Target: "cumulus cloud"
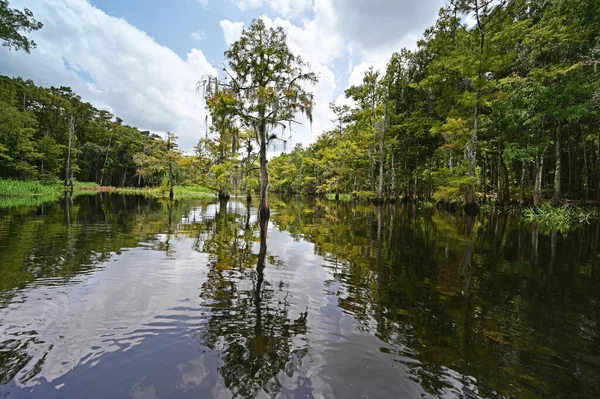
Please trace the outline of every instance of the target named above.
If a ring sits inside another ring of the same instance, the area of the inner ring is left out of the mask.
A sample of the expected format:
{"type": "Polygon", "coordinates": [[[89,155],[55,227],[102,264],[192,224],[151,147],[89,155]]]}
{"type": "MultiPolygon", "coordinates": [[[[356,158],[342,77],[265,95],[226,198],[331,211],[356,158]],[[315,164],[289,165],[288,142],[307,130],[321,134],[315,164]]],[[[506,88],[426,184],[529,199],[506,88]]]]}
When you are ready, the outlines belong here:
{"type": "MultiPolygon", "coordinates": [[[[12,0],[10,5],[20,8],[27,6],[45,25],[42,30],[31,35],[39,46],[30,56],[0,48],[0,72],[32,79],[40,85],[69,85],[87,101],[98,107],[108,109],[133,126],[160,132],[171,130],[181,136],[181,147],[189,151],[204,131],[204,108],[194,86],[204,75],[217,73],[200,50],[194,49],[182,58],[124,20],[110,16],[90,4],[89,0],[12,0]]],[[[288,43],[293,52],[302,56],[319,75],[321,81],[313,88],[316,104],[313,127],[302,117],[303,125],[294,127],[291,145],[298,142],[310,143],[323,131],[331,128],[332,113],[327,105],[334,100],[347,103],[342,91],[349,85],[360,84],[364,73],[370,65],[383,72],[391,54],[403,47],[414,48],[424,29],[435,21],[437,10],[446,0],[423,0],[417,3],[411,0],[230,0],[227,4],[247,12],[243,19],[248,21],[257,10],[267,13],[260,17],[270,26],[282,26],[288,37],[288,43]]],[[[222,19],[220,24],[226,47],[239,38],[244,26],[244,22],[222,19]]],[[[199,29],[190,34],[191,39],[201,42],[203,46],[219,46],[219,53],[225,45],[205,40],[205,30],[199,29]]],[[[208,6],[208,0],[193,0],[204,7],[208,6]]]]}
{"type": "Polygon", "coordinates": [[[149,36],[124,20],[108,15],[85,0],[29,0],[24,4],[17,0],[10,4],[17,7],[26,6],[32,10],[36,18],[44,22],[44,28],[31,35],[39,47],[29,55],[22,52],[12,52],[0,48],[0,72],[32,79],[39,85],[69,86],[85,100],[100,108],[108,109],[133,126],[157,132],[172,131],[179,135],[181,147],[190,151],[204,128],[204,109],[194,87],[203,74],[216,74],[216,70],[210,65],[201,50],[192,49],[184,60],[170,49],[158,44],[149,36]]]}
{"type": "Polygon", "coordinates": [[[240,38],[244,26],[244,22],[232,22],[228,20],[221,20],[220,25],[223,31],[224,38],[227,45],[230,46],[234,42],[240,38]]]}
{"type": "Polygon", "coordinates": [[[337,59],[346,53],[346,44],[343,38],[335,28],[337,21],[337,15],[329,0],[316,0],[314,4],[314,18],[310,19],[306,19],[297,25],[288,20],[280,18],[271,19],[269,16],[261,16],[267,26],[280,26],[285,30],[290,48],[293,52],[302,56],[304,60],[316,65],[321,64],[329,66],[337,59]]]}
{"type": "MultiPolygon", "coordinates": [[[[426,0],[422,1],[406,0],[327,0],[330,1],[338,16],[337,28],[345,39],[349,42],[355,51],[362,55],[367,55],[382,48],[387,49],[405,40],[407,36],[419,38],[423,31],[435,21],[439,8],[445,4],[447,0],[426,0]]],[[[410,41],[409,45],[414,45],[414,41],[410,41]]]]}

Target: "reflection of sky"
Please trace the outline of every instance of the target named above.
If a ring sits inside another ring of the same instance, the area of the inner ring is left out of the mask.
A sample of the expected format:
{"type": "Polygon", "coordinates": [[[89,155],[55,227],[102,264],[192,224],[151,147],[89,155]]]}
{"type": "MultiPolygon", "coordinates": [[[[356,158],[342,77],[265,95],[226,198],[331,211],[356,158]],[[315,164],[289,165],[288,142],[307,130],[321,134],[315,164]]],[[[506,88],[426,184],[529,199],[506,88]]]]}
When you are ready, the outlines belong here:
{"type": "MultiPolygon", "coordinates": [[[[34,358],[17,377],[16,393],[22,390],[32,397],[61,397],[127,395],[134,398],[157,398],[172,395],[175,389],[181,397],[230,397],[217,370],[221,363],[218,353],[202,345],[201,337],[210,317],[210,310],[202,305],[201,290],[207,279],[209,255],[193,251],[193,239],[183,234],[169,240],[169,256],[147,243],[114,256],[91,273],[68,285],[45,286],[40,284],[27,290],[10,306],[0,311],[0,331],[3,337],[21,334],[32,334],[27,352],[34,358]],[[42,365],[36,377],[26,384],[18,383],[38,361],[42,365]]],[[[289,305],[288,319],[294,320],[307,311],[308,334],[292,336],[292,349],[308,349],[308,355],[290,362],[293,372],[291,376],[281,371],[278,376],[282,397],[294,397],[300,393],[314,397],[419,397],[425,394],[419,385],[409,380],[404,368],[378,349],[386,345],[373,335],[359,328],[356,320],[338,306],[338,299],[328,282],[334,281],[333,262],[316,255],[313,244],[303,241],[295,241],[289,233],[281,231],[271,223],[268,234],[268,256],[275,259],[275,264],[266,264],[265,282],[276,289],[269,305],[275,306],[285,300],[289,305]]],[[[198,223],[213,219],[219,208],[219,203],[191,211],[179,224],[198,223]]],[[[246,215],[245,205],[230,201],[228,211],[246,215]]],[[[238,289],[250,289],[252,281],[241,281],[238,289]]],[[[169,237],[162,233],[156,237],[164,244],[169,237]]],[[[252,252],[258,253],[259,245],[256,241],[252,252]]],[[[257,220],[253,209],[252,220],[257,220]]]]}

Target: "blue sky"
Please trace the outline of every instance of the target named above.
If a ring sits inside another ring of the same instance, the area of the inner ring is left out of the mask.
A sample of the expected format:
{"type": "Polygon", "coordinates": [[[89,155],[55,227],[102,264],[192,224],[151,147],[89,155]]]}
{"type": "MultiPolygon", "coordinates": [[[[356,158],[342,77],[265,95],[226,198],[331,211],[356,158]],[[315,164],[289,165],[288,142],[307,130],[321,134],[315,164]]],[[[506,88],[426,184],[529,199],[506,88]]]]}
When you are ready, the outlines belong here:
{"type": "Polygon", "coordinates": [[[44,23],[44,28],[31,36],[39,45],[30,55],[0,47],[0,73],[34,80],[39,85],[70,86],[85,100],[122,118],[130,125],[160,133],[173,130],[180,138],[180,147],[189,153],[205,131],[205,109],[194,85],[205,75],[217,73],[215,67],[224,63],[223,52],[238,38],[242,28],[255,18],[263,18],[268,25],[284,27],[290,48],[309,62],[321,79],[314,89],[316,104],[312,126],[306,121],[293,132],[290,144],[313,142],[321,131],[331,129],[329,102],[345,102],[343,92],[351,84],[359,83],[365,70],[370,66],[382,69],[392,53],[404,47],[414,48],[424,29],[434,23],[439,8],[445,4],[444,0],[261,0],[10,0],[11,7],[31,9],[37,19],[44,23]]]}

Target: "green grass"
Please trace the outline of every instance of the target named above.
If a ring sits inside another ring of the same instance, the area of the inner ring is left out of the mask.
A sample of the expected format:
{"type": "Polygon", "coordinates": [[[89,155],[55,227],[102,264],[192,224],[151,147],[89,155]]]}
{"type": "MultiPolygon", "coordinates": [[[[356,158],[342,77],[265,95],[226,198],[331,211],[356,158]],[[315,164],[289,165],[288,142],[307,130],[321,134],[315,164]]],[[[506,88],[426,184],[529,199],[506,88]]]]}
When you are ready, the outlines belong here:
{"type": "MultiPolygon", "coordinates": [[[[198,186],[174,186],[174,196],[177,198],[210,198],[215,196],[215,192],[207,188],[198,186]]],[[[169,193],[168,189],[164,187],[127,188],[119,188],[115,190],[116,193],[144,195],[154,197],[168,197],[169,193]]]]}
{"type": "MultiPolygon", "coordinates": [[[[46,182],[32,181],[4,180],[0,180],[0,208],[7,208],[25,206],[38,206],[44,203],[55,201],[62,197],[65,190],[69,190],[69,188],[65,188],[61,181],[46,182]]],[[[163,187],[137,188],[121,188],[117,189],[102,187],[95,183],[87,182],[74,182],[74,195],[94,194],[98,191],[113,191],[118,193],[144,195],[159,198],[163,198],[168,197],[168,189],[163,187]]],[[[174,189],[174,194],[176,198],[211,198],[216,194],[211,190],[207,188],[198,186],[176,186],[174,189]]]]}
{"type": "MultiPolygon", "coordinates": [[[[78,181],[74,182],[74,189],[97,189],[101,187],[96,183],[92,182],[76,182],[78,181]]],[[[62,186],[63,184],[62,182],[58,183],[62,186]]]]}
{"type": "MultiPolygon", "coordinates": [[[[35,207],[45,203],[57,201],[64,195],[65,188],[60,180],[46,183],[35,181],[0,180],[0,208],[27,207],[35,207]]],[[[98,184],[85,182],[74,182],[74,191],[73,195],[94,194],[94,189],[99,187],[98,184]]]]}
{"type": "MultiPolygon", "coordinates": [[[[348,193],[340,193],[339,196],[339,201],[347,202],[353,200],[353,198],[352,194],[348,193]]],[[[330,193],[326,195],[327,200],[331,201],[335,201],[335,195],[334,193],[330,193]]]]}
{"type": "MultiPolygon", "coordinates": [[[[32,181],[4,180],[0,179],[0,208],[24,207],[31,206],[38,206],[44,203],[56,201],[63,196],[65,190],[70,190],[64,187],[63,183],[59,181],[46,182],[32,181]]],[[[95,189],[99,188],[98,184],[86,182],[74,182],[74,195],[87,194],[93,194],[95,189]]]]}
{"type": "MultiPolygon", "coordinates": [[[[66,189],[61,181],[57,181],[49,182],[45,183],[37,181],[2,180],[0,180],[0,196],[51,196],[62,193],[66,189]]],[[[99,187],[96,183],[84,182],[74,182],[74,189],[77,190],[79,189],[84,190],[94,189],[99,187]]]]}
{"type": "Polygon", "coordinates": [[[57,187],[55,183],[44,184],[37,181],[28,181],[6,180],[0,180],[0,196],[35,196],[42,195],[47,196],[56,194],[61,190],[57,190],[57,187]]]}
{"type": "MultiPolygon", "coordinates": [[[[14,196],[0,196],[0,209],[19,207],[19,208],[32,207],[37,207],[46,203],[56,202],[65,195],[63,192],[58,192],[48,195],[36,195],[14,196]]],[[[72,195],[74,198],[85,195],[95,195],[96,191],[86,190],[79,191],[74,191],[72,195]]]]}

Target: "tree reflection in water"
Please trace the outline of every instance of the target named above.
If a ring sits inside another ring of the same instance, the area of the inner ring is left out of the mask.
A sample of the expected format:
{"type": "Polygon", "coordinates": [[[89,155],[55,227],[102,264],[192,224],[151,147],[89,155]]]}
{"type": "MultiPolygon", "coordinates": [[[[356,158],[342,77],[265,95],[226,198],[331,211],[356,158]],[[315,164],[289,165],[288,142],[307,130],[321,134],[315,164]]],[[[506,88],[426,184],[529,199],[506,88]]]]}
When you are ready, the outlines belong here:
{"type": "MultiPolygon", "coordinates": [[[[221,353],[222,363],[219,367],[219,372],[233,395],[243,397],[254,397],[262,392],[272,397],[282,390],[279,374],[284,373],[291,377],[308,350],[306,345],[300,346],[294,345],[294,339],[304,337],[307,332],[307,311],[294,318],[290,316],[290,305],[284,283],[276,284],[264,277],[271,263],[267,256],[267,244],[268,220],[261,221],[251,215],[249,207],[244,218],[239,212],[228,212],[228,203],[221,202],[218,212],[213,220],[207,223],[199,230],[195,245],[198,251],[210,254],[208,278],[202,289],[201,296],[206,306],[212,310],[206,331],[201,332],[201,338],[206,346],[221,353]],[[258,254],[254,252],[257,226],[258,230],[258,254]]],[[[229,204],[235,207],[241,204],[229,204]]]]}
{"type": "Polygon", "coordinates": [[[583,227],[562,237],[555,231],[541,232],[539,226],[526,224],[518,217],[495,212],[481,213],[476,217],[436,210],[423,210],[412,204],[376,207],[361,204],[341,206],[318,200],[309,205],[292,201],[274,203],[274,222],[277,227],[314,244],[315,254],[334,260],[331,284],[342,283],[338,305],[362,324],[361,330],[376,335],[383,343],[381,350],[403,365],[413,380],[431,395],[457,397],[517,397],[528,398],[549,397],[569,386],[569,392],[585,397],[597,397],[600,387],[593,370],[600,370],[600,358],[585,353],[598,353],[597,333],[590,333],[590,326],[597,326],[599,321],[597,310],[598,295],[597,258],[598,226],[583,227]]]}
{"type": "MultiPolygon", "coordinates": [[[[371,397],[399,397],[402,387],[415,386],[415,396],[482,398],[600,397],[599,293],[598,254],[600,222],[563,234],[496,211],[474,217],[406,204],[380,206],[272,199],[273,213],[270,225],[259,223],[254,211],[236,202],[157,201],[147,198],[103,195],[63,200],[37,208],[0,210],[0,310],[4,310],[0,331],[0,384],[35,385],[42,393],[56,392],[55,384],[62,380],[73,394],[81,380],[81,392],[89,393],[91,386],[105,388],[104,378],[79,360],[104,351],[99,364],[112,379],[123,381],[113,392],[128,392],[135,375],[156,372],[155,362],[161,362],[160,374],[143,380],[165,394],[181,387],[190,395],[217,388],[227,396],[353,396],[377,385],[381,391],[368,391],[371,397]],[[43,327],[38,317],[47,310],[57,313],[54,329],[43,327]],[[59,379],[41,388],[40,380],[64,369],[59,379]],[[200,288],[201,306],[179,306],[182,299],[193,301],[200,288]],[[80,301],[36,301],[48,294],[80,301]],[[108,342],[96,334],[103,327],[116,336],[108,342]],[[131,344],[130,332],[142,333],[143,339],[131,344]],[[202,355],[189,352],[189,336],[202,355]],[[139,288],[135,294],[118,301],[132,286],[139,288]],[[78,353],[66,367],[61,364],[70,353],[78,353]],[[96,347],[78,336],[98,338],[96,347]],[[125,321],[131,331],[113,329],[125,321]],[[64,332],[71,334],[66,341],[56,337],[64,332]],[[84,320],[81,329],[72,320],[84,320]]],[[[140,384],[141,393],[152,387],[140,384]]]]}

